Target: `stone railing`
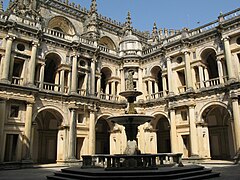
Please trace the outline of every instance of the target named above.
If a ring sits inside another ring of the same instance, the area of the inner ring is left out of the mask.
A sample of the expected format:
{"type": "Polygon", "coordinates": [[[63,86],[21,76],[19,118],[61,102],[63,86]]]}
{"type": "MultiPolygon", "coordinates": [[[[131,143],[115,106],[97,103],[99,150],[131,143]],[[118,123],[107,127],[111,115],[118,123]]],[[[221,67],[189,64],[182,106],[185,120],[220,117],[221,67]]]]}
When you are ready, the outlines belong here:
{"type": "Polygon", "coordinates": [[[113,170],[114,169],[118,170],[123,169],[152,169],[156,169],[160,166],[171,166],[175,165],[182,166],[182,153],[160,153],[158,154],[150,154],[130,155],[84,155],[82,156],[83,162],[82,168],[88,168],[101,167],[107,169],[113,170]]]}
{"type": "Polygon", "coordinates": [[[109,53],[110,54],[117,55],[117,52],[106,47],[101,45],[98,45],[99,50],[103,52],[109,53]]]}
{"type": "Polygon", "coordinates": [[[44,82],[43,85],[43,89],[48,91],[52,91],[59,92],[61,91],[61,86],[57,84],[50,83],[44,82]]]}
{"type": "MultiPolygon", "coordinates": [[[[195,87],[196,85],[196,89],[205,88],[217,86],[221,84],[219,76],[218,78],[215,78],[207,80],[200,82],[196,82],[195,87]]],[[[221,83],[226,83],[228,79],[228,78],[229,77],[226,76],[222,77],[223,82],[221,83]]]]}
{"type": "Polygon", "coordinates": [[[81,96],[86,96],[86,89],[77,89],[77,93],[81,96]]]}
{"type": "Polygon", "coordinates": [[[11,83],[15,85],[22,85],[23,79],[24,78],[18,77],[13,76],[12,78],[12,82],[11,83]]]}
{"type": "Polygon", "coordinates": [[[236,9],[227,13],[226,13],[222,15],[221,14],[219,18],[221,18],[222,16],[223,20],[228,20],[240,15],[240,8],[239,8],[237,9],[236,9]]]}
{"type": "Polygon", "coordinates": [[[193,36],[201,33],[215,28],[219,25],[219,21],[217,20],[215,21],[214,21],[199,27],[194,29],[190,30],[188,33],[189,36],[193,36]]]}
{"type": "MultiPolygon", "coordinates": [[[[74,36],[66,34],[65,33],[54,29],[48,28],[44,28],[43,31],[45,33],[52,36],[62,39],[70,41],[73,41],[75,39],[74,36]]],[[[94,44],[94,42],[90,40],[82,38],[83,37],[77,37],[77,38],[81,43],[93,46],[94,44]]]]}
{"type": "Polygon", "coordinates": [[[119,96],[117,95],[110,94],[100,93],[100,99],[112,101],[118,101],[119,100],[119,96]]]}
{"type": "Polygon", "coordinates": [[[187,87],[186,86],[185,84],[184,86],[180,86],[179,85],[178,90],[180,94],[186,92],[187,87]]]}

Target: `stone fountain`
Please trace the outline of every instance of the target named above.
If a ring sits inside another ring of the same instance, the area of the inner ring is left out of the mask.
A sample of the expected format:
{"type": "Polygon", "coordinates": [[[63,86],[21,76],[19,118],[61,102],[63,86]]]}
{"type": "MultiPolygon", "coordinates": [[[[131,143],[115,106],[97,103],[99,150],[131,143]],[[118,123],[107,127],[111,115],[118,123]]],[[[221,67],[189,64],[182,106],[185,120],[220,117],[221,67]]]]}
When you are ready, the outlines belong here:
{"type": "Polygon", "coordinates": [[[127,136],[127,141],[128,139],[126,150],[125,148],[124,154],[129,155],[135,155],[140,153],[139,149],[138,148],[136,138],[138,131],[138,126],[143,124],[146,122],[150,122],[154,117],[149,115],[139,114],[136,111],[134,102],[136,101],[136,97],[142,95],[142,92],[135,90],[134,91],[133,78],[133,72],[129,70],[128,77],[128,78],[126,86],[126,91],[122,92],[119,93],[119,95],[124,97],[126,98],[128,103],[128,107],[126,113],[123,115],[113,116],[108,118],[107,120],[113,122],[111,123],[116,123],[125,127],[125,131],[127,136]]]}
{"type": "Polygon", "coordinates": [[[154,117],[149,115],[137,114],[134,104],[136,97],[141,95],[141,92],[134,90],[133,83],[133,73],[129,72],[127,83],[127,89],[125,92],[121,92],[120,95],[126,98],[128,102],[128,109],[125,114],[122,115],[109,117],[107,120],[124,126],[126,133],[128,142],[124,154],[120,155],[82,155],[83,161],[81,167],[72,167],[60,170],[62,172],[55,172],[53,176],[47,176],[48,179],[57,180],[57,179],[61,180],[66,179],[66,180],[83,179],[89,180],[98,179],[106,180],[139,179],[205,179],[219,176],[219,173],[212,172],[211,169],[207,169],[202,166],[195,165],[183,166],[181,162],[182,153],[170,153],[148,154],[143,154],[139,151],[136,140],[138,130],[138,126],[152,120],[154,117]]]}

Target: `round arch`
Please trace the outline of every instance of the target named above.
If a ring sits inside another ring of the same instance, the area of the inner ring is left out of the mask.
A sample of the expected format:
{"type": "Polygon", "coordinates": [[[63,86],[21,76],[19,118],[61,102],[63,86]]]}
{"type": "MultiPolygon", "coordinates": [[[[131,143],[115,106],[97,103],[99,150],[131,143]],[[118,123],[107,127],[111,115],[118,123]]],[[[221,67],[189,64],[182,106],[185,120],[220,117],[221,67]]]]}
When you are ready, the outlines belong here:
{"type": "Polygon", "coordinates": [[[66,123],[64,122],[67,118],[62,110],[63,109],[58,108],[57,106],[51,105],[46,105],[48,106],[44,106],[38,109],[33,114],[33,122],[35,122],[35,120],[38,114],[43,111],[46,110],[53,110],[59,113],[61,116],[63,120],[63,123],[66,123]]]}
{"type": "Polygon", "coordinates": [[[197,121],[198,122],[202,122],[201,116],[204,111],[211,106],[220,106],[226,109],[228,112],[230,116],[230,118],[232,118],[232,114],[231,111],[225,103],[217,101],[213,101],[211,102],[210,102],[206,104],[200,109],[199,114],[197,121]]]}
{"type": "Polygon", "coordinates": [[[76,30],[74,26],[66,17],[60,16],[56,16],[52,18],[48,21],[47,25],[48,23],[47,27],[51,29],[54,29],[61,32],[66,33],[64,34],[74,35],[76,34],[76,30]]]}
{"type": "Polygon", "coordinates": [[[104,37],[101,37],[99,41],[99,45],[105,46],[106,47],[111,50],[116,50],[116,46],[114,42],[111,38],[107,36],[102,36],[104,37]]]}
{"type": "MultiPolygon", "coordinates": [[[[200,117],[199,122],[203,122],[203,127],[202,127],[207,133],[206,137],[208,137],[206,142],[204,142],[210,145],[206,146],[209,148],[209,152],[212,159],[229,159],[234,156],[234,142],[233,127],[231,119],[231,113],[228,108],[226,104],[219,102],[212,102],[207,104],[201,109],[199,119],[200,117]]],[[[204,139],[203,137],[203,141],[205,141],[204,139]]]]}
{"type": "Polygon", "coordinates": [[[109,115],[103,114],[104,115],[100,115],[97,119],[95,125],[96,134],[95,135],[96,139],[95,143],[96,141],[95,148],[96,146],[95,153],[98,154],[110,154],[110,132],[112,128],[110,124],[107,120],[107,117],[109,117],[109,115]]]}
{"type": "Polygon", "coordinates": [[[166,113],[162,112],[157,112],[153,114],[155,118],[154,120],[153,128],[157,130],[157,152],[160,153],[167,153],[171,152],[171,146],[170,129],[170,121],[166,113]]]}
{"type": "Polygon", "coordinates": [[[62,152],[64,148],[64,140],[65,138],[62,132],[64,130],[58,127],[62,127],[63,123],[66,118],[63,112],[58,108],[54,106],[46,106],[37,110],[33,115],[33,120],[35,125],[33,131],[33,158],[34,162],[41,163],[54,163],[59,159],[64,159],[63,154],[62,152]]]}

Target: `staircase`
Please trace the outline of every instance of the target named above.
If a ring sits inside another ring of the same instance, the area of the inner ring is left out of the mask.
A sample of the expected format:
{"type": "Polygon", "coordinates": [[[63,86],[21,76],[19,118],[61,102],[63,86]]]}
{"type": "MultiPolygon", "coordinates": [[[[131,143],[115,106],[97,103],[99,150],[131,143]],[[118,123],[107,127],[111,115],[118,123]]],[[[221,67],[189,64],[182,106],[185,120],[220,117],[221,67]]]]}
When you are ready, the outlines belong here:
{"type": "Polygon", "coordinates": [[[83,169],[75,167],[63,169],[59,172],[55,172],[53,176],[47,176],[47,179],[54,180],[90,180],[95,179],[110,180],[127,179],[125,180],[142,179],[150,180],[157,179],[176,179],[181,180],[202,179],[206,179],[215,177],[219,177],[220,173],[216,173],[211,170],[212,169],[207,169],[202,166],[194,165],[188,165],[190,166],[178,167],[162,167],[156,170],[123,170],[105,171],[105,170],[101,168],[97,168],[83,169]]]}

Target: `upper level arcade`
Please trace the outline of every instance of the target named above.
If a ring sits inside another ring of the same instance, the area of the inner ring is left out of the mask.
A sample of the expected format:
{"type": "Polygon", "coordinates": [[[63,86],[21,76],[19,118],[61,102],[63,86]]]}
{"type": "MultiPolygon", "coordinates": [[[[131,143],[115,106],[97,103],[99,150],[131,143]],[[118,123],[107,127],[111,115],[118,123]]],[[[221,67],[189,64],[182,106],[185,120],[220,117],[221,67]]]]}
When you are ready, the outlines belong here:
{"type": "Polygon", "coordinates": [[[150,101],[163,99],[171,95],[180,95],[192,92],[196,93],[216,88],[220,88],[239,81],[240,68],[239,63],[240,56],[239,9],[220,15],[217,20],[191,30],[185,28],[180,31],[157,30],[155,23],[152,36],[147,38],[134,30],[131,26],[131,18],[129,12],[125,25],[99,16],[96,9],[89,11],[82,9],[78,6],[61,1],[52,0],[48,1],[40,1],[36,5],[41,9],[37,14],[27,8],[22,9],[16,4],[10,4],[8,11],[0,11],[0,26],[2,30],[0,37],[0,76],[1,82],[23,88],[27,86],[36,88],[40,91],[69,95],[73,94],[86,97],[94,96],[100,99],[117,102],[121,101],[118,94],[126,89],[126,81],[129,71],[133,72],[133,78],[135,89],[144,93],[138,100],[150,101]],[[70,16],[66,16],[58,9],[66,8],[70,16]],[[46,4],[52,7],[52,13],[47,12],[46,4]],[[95,13],[92,23],[86,19],[95,13]],[[89,29],[90,25],[94,27],[94,33],[89,29]],[[95,38],[89,38],[91,31],[95,38]],[[27,15],[19,14],[20,10],[27,15]]]}

